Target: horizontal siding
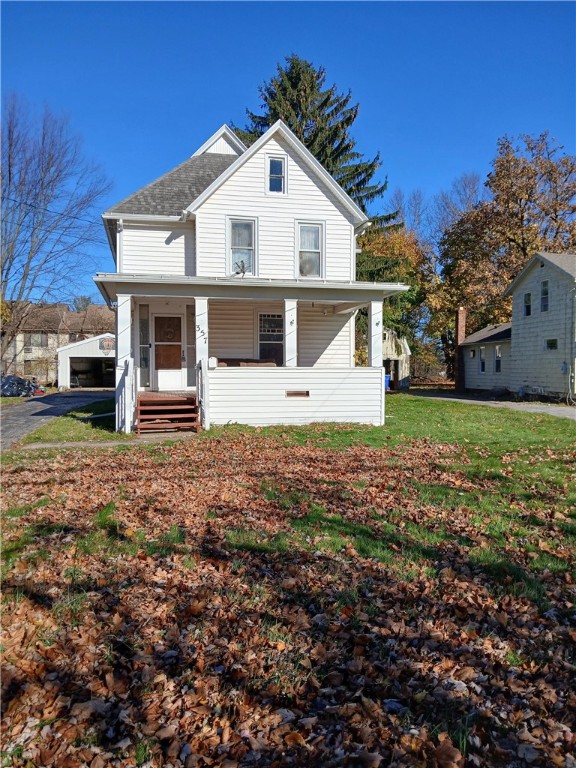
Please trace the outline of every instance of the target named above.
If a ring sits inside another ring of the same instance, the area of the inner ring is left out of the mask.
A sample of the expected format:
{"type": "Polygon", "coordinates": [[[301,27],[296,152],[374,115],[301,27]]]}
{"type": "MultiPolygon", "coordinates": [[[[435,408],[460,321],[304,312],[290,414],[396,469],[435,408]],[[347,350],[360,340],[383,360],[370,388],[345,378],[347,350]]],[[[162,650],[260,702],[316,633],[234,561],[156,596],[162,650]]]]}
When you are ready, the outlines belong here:
{"type": "Polygon", "coordinates": [[[315,422],[348,422],[381,425],[383,421],[383,378],[382,369],[360,368],[355,369],[287,368],[222,368],[208,371],[210,420],[212,424],[238,423],[259,426],[279,424],[303,424],[315,422]],[[286,391],[309,391],[310,397],[286,397],[286,391]]]}
{"type": "Polygon", "coordinates": [[[135,226],[125,223],[122,238],[121,268],[123,273],[149,274],[182,275],[194,276],[196,272],[195,257],[195,236],[193,224],[169,227],[149,226],[135,226]]]}
{"type": "MultiPolygon", "coordinates": [[[[298,365],[304,367],[352,366],[353,350],[353,318],[349,315],[332,315],[332,307],[327,305],[324,310],[321,305],[312,308],[310,304],[298,304],[298,365]]],[[[257,358],[258,354],[257,333],[257,317],[259,312],[273,313],[284,315],[284,303],[258,303],[238,301],[229,302],[212,300],[209,303],[209,355],[221,358],[232,357],[257,358]]]]}
{"type": "Polygon", "coordinates": [[[465,387],[469,389],[488,390],[510,388],[512,375],[511,366],[511,347],[510,342],[500,343],[502,355],[500,373],[495,373],[495,344],[484,344],[486,353],[485,360],[486,364],[484,373],[480,372],[480,345],[464,346],[465,387]],[[476,353],[474,357],[470,357],[472,352],[476,353]]]}
{"type": "Polygon", "coordinates": [[[299,307],[298,316],[298,364],[305,367],[322,366],[351,366],[353,357],[353,340],[354,318],[349,314],[332,315],[332,307],[328,305],[318,305],[314,307],[304,305],[299,307]],[[324,316],[324,310],[329,314],[324,316]]]}
{"type": "Polygon", "coordinates": [[[258,275],[265,278],[288,279],[295,277],[296,261],[296,247],[295,222],[301,220],[325,223],[326,265],[326,278],[332,280],[351,280],[353,232],[349,214],[331,192],[318,187],[316,180],[298,158],[290,155],[287,147],[272,138],[206,201],[197,212],[198,274],[206,276],[228,274],[226,216],[258,218],[258,275]],[[266,155],[276,153],[287,154],[287,195],[266,194],[266,155]]]}
{"type": "Polygon", "coordinates": [[[568,393],[569,375],[563,372],[563,362],[574,367],[576,363],[575,318],[574,296],[575,282],[568,276],[544,262],[542,268],[537,261],[518,286],[513,296],[512,339],[512,364],[513,374],[511,384],[512,390],[534,389],[552,393],[568,393]],[[540,306],[541,282],[548,279],[549,285],[549,310],[541,313],[540,306]],[[524,294],[532,293],[532,315],[524,317],[524,294]],[[549,339],[557,339],[558,350],[548,350],[545,343],[549,339]]]}

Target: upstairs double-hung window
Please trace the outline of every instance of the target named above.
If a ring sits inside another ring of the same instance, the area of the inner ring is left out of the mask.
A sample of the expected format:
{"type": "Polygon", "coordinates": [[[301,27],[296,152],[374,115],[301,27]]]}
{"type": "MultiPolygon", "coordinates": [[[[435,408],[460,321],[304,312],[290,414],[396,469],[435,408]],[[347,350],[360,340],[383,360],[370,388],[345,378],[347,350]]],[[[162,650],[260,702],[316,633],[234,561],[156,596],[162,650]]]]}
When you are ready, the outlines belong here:
{"type": "Polygon", "coordinates": [[[322,237],[322,225],[313,223],[300,223],[298,226],[299,250],[299,276],[304,277],[321,277],[323,268],[322,237]]]}
{"type": "Polygon", "coordinates": [[[246,219],[230,219],[230,253],[231,271],[235,273],[255,275],[255,221],[246,219]]]}

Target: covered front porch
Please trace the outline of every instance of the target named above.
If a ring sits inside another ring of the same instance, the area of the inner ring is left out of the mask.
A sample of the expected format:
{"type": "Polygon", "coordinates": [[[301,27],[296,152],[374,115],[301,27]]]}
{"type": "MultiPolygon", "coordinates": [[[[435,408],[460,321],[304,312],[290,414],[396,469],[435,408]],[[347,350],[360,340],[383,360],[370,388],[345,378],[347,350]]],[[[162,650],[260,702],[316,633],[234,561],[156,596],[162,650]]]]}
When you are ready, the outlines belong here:
{"type": "Polygon", "coordinates": [[[196,401],[202,426],[235,422],[250,424],[302,424],[314,421],[346,421],[381,424],[384,418],[384,394],[382,360],[382,304],[384,296],[403,290],[401,285],[346,283],[296,280],[287,282],[253,279],[184,278],[165,284],[156,276],[99,275],[96,279],[103,293],[117,303],[117,429],[128,432],[139,425],[138,394],[179,392],[196,401]],[[354,368],[354,318],[360,306],[369,308],[369,368],[354,368]]]}

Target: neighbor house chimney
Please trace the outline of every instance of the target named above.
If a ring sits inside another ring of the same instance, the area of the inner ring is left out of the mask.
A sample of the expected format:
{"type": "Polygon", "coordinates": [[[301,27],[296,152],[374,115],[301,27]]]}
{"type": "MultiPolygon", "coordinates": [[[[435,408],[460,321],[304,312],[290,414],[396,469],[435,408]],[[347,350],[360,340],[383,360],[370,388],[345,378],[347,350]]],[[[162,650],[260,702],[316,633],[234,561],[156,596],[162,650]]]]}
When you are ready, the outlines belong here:
{"type": "Polygon", "coordinates": [[[455,390],[462,393],[465,389],[464,351],[461,345],[466,336],[466,309],[461,306],[457,309],[456,318],[456,337],[455,342],[456,346],[455,353],[455,390]]]}

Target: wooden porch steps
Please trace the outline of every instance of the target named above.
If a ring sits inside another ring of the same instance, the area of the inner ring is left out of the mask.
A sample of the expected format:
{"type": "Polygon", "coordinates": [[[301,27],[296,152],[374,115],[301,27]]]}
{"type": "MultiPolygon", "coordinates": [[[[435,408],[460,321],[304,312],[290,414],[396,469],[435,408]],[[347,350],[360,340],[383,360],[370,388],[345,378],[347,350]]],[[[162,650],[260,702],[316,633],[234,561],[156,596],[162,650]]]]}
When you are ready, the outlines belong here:
{"type": "Polygon", "coordinates": [[[156,431],[177,431],[188,429],[198,433],[201,428],[197,398],[193,395],[150,392],[152,393],[139,393],[137,403],[137,433],[156,431]]]}

